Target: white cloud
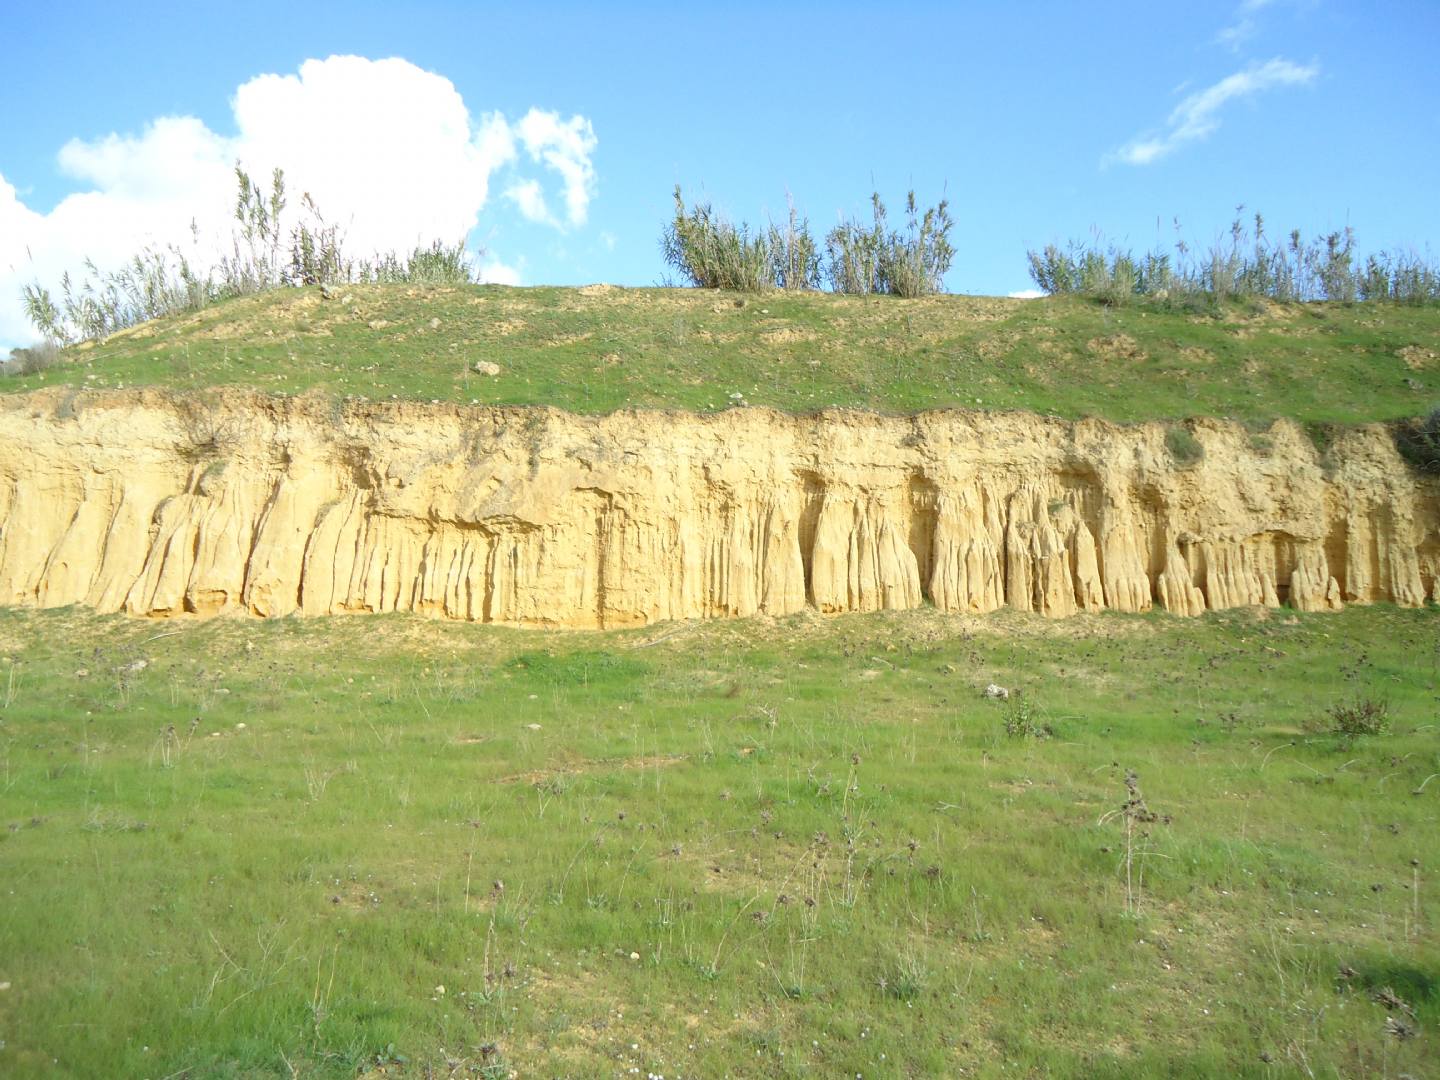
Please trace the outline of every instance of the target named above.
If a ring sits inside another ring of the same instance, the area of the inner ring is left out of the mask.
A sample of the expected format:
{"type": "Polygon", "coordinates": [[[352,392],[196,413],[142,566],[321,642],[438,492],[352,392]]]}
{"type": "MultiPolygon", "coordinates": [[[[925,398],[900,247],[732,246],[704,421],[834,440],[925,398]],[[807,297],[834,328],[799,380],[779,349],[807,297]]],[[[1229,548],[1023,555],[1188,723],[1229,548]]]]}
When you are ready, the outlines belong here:
{"type": "Polygon", "coordinates": [[[507,199],[513,202],[524,217],[533,222],[544,224],[557,224],[549,211],[541,185],[538,180],[531,179],[517,182],[506,189],[504,193],[507,199]]]}
{"type": "Polygon", "coordinates": [[[474,126],[459,92],[448,79],[398,59],[373,60],[344,56],[303,62],[297,75],[261,75],[240,87],[233,102],[239,133],[233,155],[255,172],[267,175],[274,166],[286,168],[288,185],[296,197],[308,190],[329,219],[341,223],[357,250],[407,249],[418,241],[435,238],[451,240],[472,230],[486,201],[490,175],[513,156],[513,148],[489,136],[491,119],[474,126]]]}
{"type": "MultiPolygon", "coordinates": [[[[234,165],[238,160],[255,179],[268,181],[273,167],[283,166],[292,211],[307,191],[356,252],[403,250],[436,239],[452,242],[475,229],[496,175],[511,177],[506,190],[526,218],[540,210],[554,224],[539,180],[519,175],[521,146],[531,161],[555,172],[570,225],[583,225],[596,182],[591,156],[597,144],[589,119],[533,109],[513,125],[498,111],[472,115],[451,80],[402,60],[334,56],[302,63],[295,75],[262,74],[239,86],[232,101],[234,134],[217,133],[193,116],[155,118],[138,134],[112,134],[91,141],[71,140],[58,151],[58,167],[80,187],[47,213],[31,208],[0,175],[0,346],[34,339],[18,297],[23,285],[35,279],[52,286],[66,269],[76,273],[87,256],[108,270],[145,245],[190,244],[192,219],[199,234],[198,260],[214,259],[228,245],[235,197],[234,165]]],[[[518,271],[494,262],[499,277],[518,282],[518,271]]]]}
{"type": "Polygon", "coordinates": [[[510,266],[497,259],[493,259],[484,263],[480,269],[480,278],[482,283],[518,286],[522,283],[520,267],[510,266]]]}
{"type": "Polygon", "coordinates": [[[1226,47],[1234,52],[1257,34],[1258,28],[1257,13],[1272,4],[1275,0],[1243,0],[1236,10],[1231,23],[1216,33],[1215,42],[1226,47]]]}
{"type": "Polygon", "coordinates": [[[1320,72],[1317,64],[1301,65],[1277,57],[1262,64],[1254,64],[1225,78],[1205,89],[1188,95],[1171,113],[1162,132],[1133,139],[1105,159],[1106,163],[1114,161],[1132,165],[1148,165],[1168,155],[1184,144],[1205,139],[1220,127],[1220,111],[1230,101],[1251,96],[1275,87],[1310,84],[1320,72]]]}
{"type": "Polygon", "coordinates": [[[226,174],[233,164],[230,142],[217,136],[194,117],[162,117],[150,123],[140,137],[122,137],[114,133],[90,143],[72,139],[59,150],[58,161],[61,171],[74,179],[95,185],[112,196],[152,201],[185,196],[219,174],[226,174]],[[165,163],[164,169],[155,168],[157,162],[165,163]]]}
{"type": "Polygon", "coordinates": [[[586,221],[589,203],[594,194],[595,172],[590,157],[597,144],[590,121],[582,116],[573,116],[567,121],[561,121],[559,114],[532,108],[517,125],[517,131],[531,158],[557,171],[564,180],[567,218],[572,226],[582,225],[586,221]]]}
{"type": "Polygon", "coordinates": [[[490,160],[505,163],[512,161],[516,156],[516,149],[513,135],[509,125],[502,114],[495,111],[482,117],[474,141],[481,154],[490,160]]]}
{"type": "Polygon", "coordinates": [[[1006,295],[1010,298],[1021,299],[1037,299],[1045,297],[1046,293],[1039,289],[1028,289],[1011,292],[1006,295]]]}

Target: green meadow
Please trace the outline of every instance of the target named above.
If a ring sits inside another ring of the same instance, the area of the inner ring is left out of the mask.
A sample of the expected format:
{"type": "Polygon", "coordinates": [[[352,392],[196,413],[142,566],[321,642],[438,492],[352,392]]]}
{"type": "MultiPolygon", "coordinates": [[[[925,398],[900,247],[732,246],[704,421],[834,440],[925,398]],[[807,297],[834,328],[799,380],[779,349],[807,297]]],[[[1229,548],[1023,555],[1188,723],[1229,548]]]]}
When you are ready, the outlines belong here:
{"type": "Polygon", "coordinates": [[[413,1077],[1428,1076],[1440,1012],[1440,644],[1433,613],[1378,606],[1329,615],[1237,610],[1194,618],[1108,615],[1055,622],[1008,612],[974,620],[931,612],[696,623],[600,634],[529,631],[393,617],[153,622],[64,611],[0,612],[0,1074],[17,1077],[413,1077]],[[1336,734],[1335,724],[1356,704],[1384,712],[1375,734],[1336,734]]]}

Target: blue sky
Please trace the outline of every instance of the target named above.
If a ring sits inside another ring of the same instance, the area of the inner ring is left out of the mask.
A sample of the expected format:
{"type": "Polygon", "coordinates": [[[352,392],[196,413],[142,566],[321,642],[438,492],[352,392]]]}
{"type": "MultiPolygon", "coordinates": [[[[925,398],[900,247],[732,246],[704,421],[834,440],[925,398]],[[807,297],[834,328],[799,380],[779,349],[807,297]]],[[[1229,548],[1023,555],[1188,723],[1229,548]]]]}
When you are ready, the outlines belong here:
{"type": "MultiPolygon", "coordinates": [[[[1431,0],[1374,5],[1322,0],[1238,0],[1219,4],[1075,3],[787,6],[391,4],[5,5],[0,22],[7,60],[0,99],[0,289],[59,272],[89,242],[102,263],[136,241],[229,202],[206,178],[228,154],[299,156],[303,183],[364,235],[386,240],[475,222],[470,242],[486,248],[496,279],[524,282],[654,284],[665,274],[656,246],[674,183],[751,222],[783,212],[787,189],[820,233],[845,213],[863,213],[873,186],[895,207],[912,184],[924,202],[948,194],[955,222],[951,291],[1002,294],[1028,288],[1025,248],[1099,232],[1140,248],[1171,241],[1176,217],[1192,245],[1207,243],[1225,229],[1237,204],[1262,210],[1276,231],[1356,228],[1362,248],[1428,247],[1440,240],[1440,65],[1440,5],[1431,0]],[[332,56],[404,59],[405,68],[311,66],[332,56]]],[[[0,296],[0,346],[18,337],[9,295],[0,296]]]]}

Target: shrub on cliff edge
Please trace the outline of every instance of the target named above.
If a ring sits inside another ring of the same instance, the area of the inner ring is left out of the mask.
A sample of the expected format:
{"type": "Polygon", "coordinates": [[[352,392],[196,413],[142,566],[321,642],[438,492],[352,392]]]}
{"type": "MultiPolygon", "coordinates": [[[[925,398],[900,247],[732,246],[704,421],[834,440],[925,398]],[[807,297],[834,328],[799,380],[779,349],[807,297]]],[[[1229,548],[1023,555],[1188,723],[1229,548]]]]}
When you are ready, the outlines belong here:
{"type": "Polygon", "coordinates": [[[1436,406],[1422,419],[1399,424],[1396,429],[1396,442],[1399,452],[1409,463],[1422,472],[1434,474],[1440,473],[1440,406],[1436,406]]]}

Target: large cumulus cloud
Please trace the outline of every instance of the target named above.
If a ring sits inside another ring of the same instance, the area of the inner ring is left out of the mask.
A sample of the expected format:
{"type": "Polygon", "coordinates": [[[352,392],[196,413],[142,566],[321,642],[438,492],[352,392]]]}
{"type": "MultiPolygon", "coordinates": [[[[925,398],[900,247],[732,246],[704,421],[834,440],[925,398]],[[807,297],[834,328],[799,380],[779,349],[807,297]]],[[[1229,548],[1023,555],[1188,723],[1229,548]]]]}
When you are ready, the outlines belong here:
{"type": "MultiPolygon", "coordinates": [[[[72,140],[59,150],[58,165],[78,189],[47,211],[35,210],[0,173],[0,346],[33,338],[19,299],[21,287],[34,279],[53,286],[63,271],[77,272],[86,257],[109,269],[144,245],[178,244],[208,259],[217,256],[228,242],[235,191],[235,163],[267,182],[273,167],[283,167],[292,206],[307,191],[357,252],[404,249],[436,239],[452,242],[475,229],[497,173],[507,174],[522,216],[564,229],[584,225],[595,190],[594,133],[589,119],[535,109],[512,121],[496,111],[473,115],[451,80],[402,60],[336,56],[304,62],[295,74],[261,74],[238,87],[233,100],[234,133],[218,133],[189,115],[154,119],[138,134],[112,134],[90,141],[72,140]],[[549,211],[552,197],[564,211],[549,211]]],[[[516,281],[515,269],[491,258],[486,270],[498,280],[516,281]]]]}

